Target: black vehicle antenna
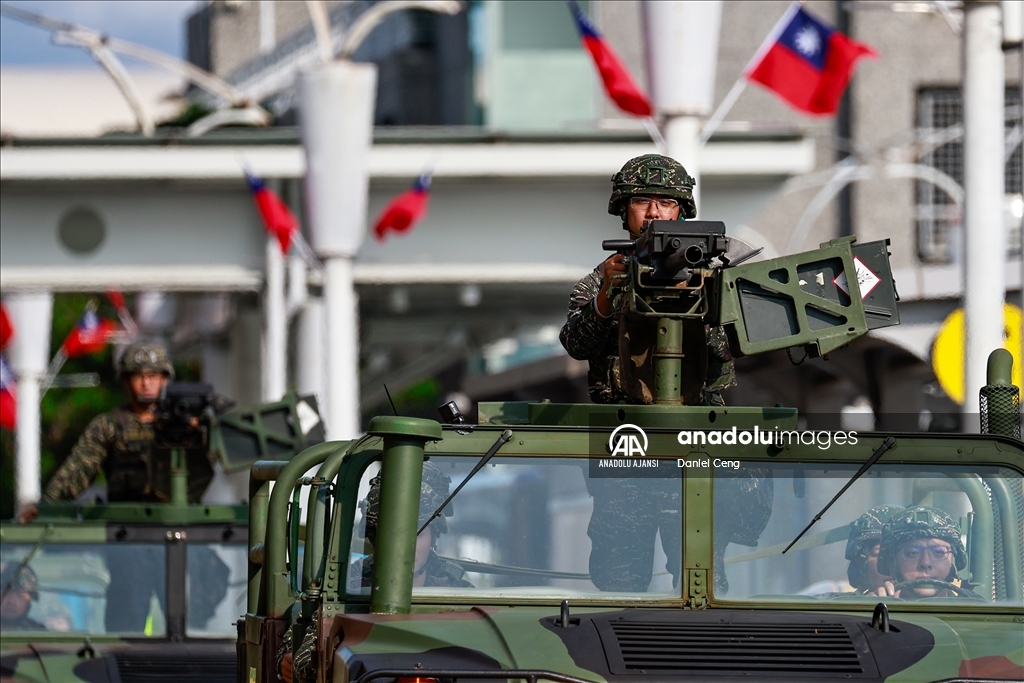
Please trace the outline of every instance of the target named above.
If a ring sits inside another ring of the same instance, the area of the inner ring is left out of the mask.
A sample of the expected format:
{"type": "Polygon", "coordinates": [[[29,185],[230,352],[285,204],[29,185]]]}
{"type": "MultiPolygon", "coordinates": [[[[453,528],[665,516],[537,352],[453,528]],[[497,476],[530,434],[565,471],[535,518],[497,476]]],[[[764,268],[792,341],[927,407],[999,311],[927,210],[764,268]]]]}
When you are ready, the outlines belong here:
{"type": "Polygon", "coordinates": [[[392,398],[385,383],[382,383],[390,404],[396,417],[398,416],[398,412],[396,408],[392,398]]]}
{"type": "Polygon", "coordinates": [[[846,491],[852,484],[856,481],[887,451],[895,446],[895,438],[890,436],[886,438],[882,444],[833,498],[824,507],[798,535],[781,553],[785,554],[823,515],[846,491]]]}
{"type": "Polygon", "coordinates": [[[427,521],[421,526],[417,532],[417,537],[421,534],[433,520],[439,516],[447,505],[472,478],[496,453],[499,449],[513,437],[513,432],[506,428],[487,452],[456,488],[433,513],[427,521]]]}

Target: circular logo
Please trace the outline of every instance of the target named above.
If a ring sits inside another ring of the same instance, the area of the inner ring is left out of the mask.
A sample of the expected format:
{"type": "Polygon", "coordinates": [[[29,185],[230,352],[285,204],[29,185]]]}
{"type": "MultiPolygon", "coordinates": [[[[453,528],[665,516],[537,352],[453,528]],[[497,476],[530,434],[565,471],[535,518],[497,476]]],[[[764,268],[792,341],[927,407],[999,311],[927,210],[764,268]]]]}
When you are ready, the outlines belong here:
{"type": "Polygon", "coordinates": [[[609,438],[608,447],[612,456],[645,457],[649,445],[647,436],[643,429],[635,425],[626,423],[614,428],[609,438]]]}

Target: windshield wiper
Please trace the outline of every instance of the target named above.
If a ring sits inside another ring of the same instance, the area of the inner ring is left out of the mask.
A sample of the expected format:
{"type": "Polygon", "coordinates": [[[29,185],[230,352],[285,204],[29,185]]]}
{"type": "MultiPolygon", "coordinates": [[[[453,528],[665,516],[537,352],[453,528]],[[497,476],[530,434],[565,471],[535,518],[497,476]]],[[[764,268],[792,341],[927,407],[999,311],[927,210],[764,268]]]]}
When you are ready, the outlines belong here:
{"type": "Polygon", "coordinates": [[[431,522],[439,516],[448,504],[470,480],[496,453],[499,449],[513,437],[513,432],[507,428],[502,433],[497,440],[481,459],[455,489],[433,513],[427,521],[421,526],[417,532],[417,536],[423,532],[431,522]]]}
{"type": "Polygon", "coordinates": [[[845,492],[857,480],[886,452],[895,446],[895,438],[890,436],[886,438],[882,444],[833,498],[824,507],[798,535],[789,544],[781,553],[784,554],[802,537],[845,492]]]}

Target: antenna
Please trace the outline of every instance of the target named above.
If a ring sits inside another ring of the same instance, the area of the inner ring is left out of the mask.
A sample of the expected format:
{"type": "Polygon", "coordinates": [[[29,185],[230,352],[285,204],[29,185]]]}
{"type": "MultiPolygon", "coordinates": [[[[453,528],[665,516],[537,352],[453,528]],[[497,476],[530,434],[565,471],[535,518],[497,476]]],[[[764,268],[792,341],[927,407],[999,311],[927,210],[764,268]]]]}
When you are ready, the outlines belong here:
{"type": "Polygon", "coordinates": [[[386,384],[383,384],[383,386],[395,416],[398,416],[398,412],[396,408],[390,393],[387,388],[386,384]]]}

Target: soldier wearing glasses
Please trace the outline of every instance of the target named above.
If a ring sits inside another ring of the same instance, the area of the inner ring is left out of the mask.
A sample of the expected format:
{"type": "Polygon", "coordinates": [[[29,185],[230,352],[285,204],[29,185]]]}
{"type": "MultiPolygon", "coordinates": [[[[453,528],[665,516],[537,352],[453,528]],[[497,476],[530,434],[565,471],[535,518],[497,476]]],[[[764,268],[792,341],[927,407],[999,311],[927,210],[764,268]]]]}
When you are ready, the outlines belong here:
{"type": "Polygon", "coordinates": [[[894,577],[876,591],[879,596],[895,597],[910,600],[956,597],[982,599],[980,595],[972,591],[958,576],[957,571],[966,567],[967,560],[960,531],[952,517],[938,509],[921,506],[909,508],[891,518],[883,529],[878,565],[879,572],[894,577]]]}
{"type": "MultiPolygon", "coordinates": [[[[614,254],[576,284],[570,296],[568,318],[560,334],[560,341],[572,358],[589,361],[588,385],[591,398],[595,403],[632,403],[621,389],[619,377],[619,325],[613,309],[612,277],[628,272],[624,255],[614,254]]],[[[653,220],[683,220],[697,216],[692,191],[695,181],[678,161],[661,155],[647,154],[630,160],[612,178],[613,189],[608,206],[608,212],[621,218],[624,227],[634,239],[641,235],[645,222],[653,220]]],[[[735,372],[725,333],[720,327],[707,328],[708,363],[700,403],[706,405],[725,405],[719,391],[735,384],[735,372]]]]}

